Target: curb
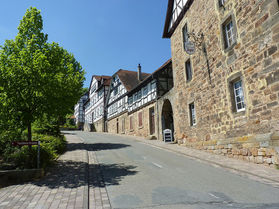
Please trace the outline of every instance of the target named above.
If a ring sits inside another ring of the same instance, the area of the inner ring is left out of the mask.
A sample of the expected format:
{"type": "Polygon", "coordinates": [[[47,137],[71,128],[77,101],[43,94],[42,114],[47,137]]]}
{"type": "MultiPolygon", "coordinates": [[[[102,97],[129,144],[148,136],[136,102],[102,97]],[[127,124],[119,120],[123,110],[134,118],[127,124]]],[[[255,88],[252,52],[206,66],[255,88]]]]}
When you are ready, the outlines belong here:
{"type": "Polygon", "coordinates": [[[182,152],[178,150],[174,150],[169,148],[157,145],[152,144],[142,140],[136,139],[135,140],[142,142],[142,143],[150,145],[156,147],[167,150],[172,152],[181,154],[191,158],[197,159],[201,161],[209,163],[214,164],[223,168],[224,168],[240,172],[254,176],[270,181],[274,182],[275,183],[279,183],[279,180],[274,179],[253,173],[246,170],[240,169],[235,168],[230,166],[224,165],[224,164],[209,160],[195,156],[182,152]]]}
{"type": "MultiPolygon", "coordinates": [[[[109,135],[124,136],[130,138],[131,138],[136,141],[138,141],[147,145],[152,146],[179,154],[189,157],[193,159],[200,160],[200,161],[216,165],[220,167],[234,171],[236,171],[248,175],[256,177],[275,183],[279,184],[279,180],[256,174],[252,172],[245,170],[222,164],[215,161],[208,160],[204,158],[201,158],[197,156],[191,155],[181,151],[166,147],[151,143],[147,142],[150,141],[154,141],[152,140],[148,140],[144,137],[127,135],[117,134],[105,133],[103,134],[109,135]]],[[[210,154],[209,152],[208,154],[210,154]]]]}
{"type": "Polygon", "coordinates": [[[89,185],[89,157],[88,152],[85,147],[85,144],[84,139],[78,136],[77,136],[82,142],[83,144],[83,148],[86,153],[86,159],[85,163],[86,163],[85,171],[85,175],[87,187],[84,191],[83,205],[83,209],[89,209],[89,188],[90,190],[89,185]]]}
{"type": "Polygon", "coordinates": [[[15,170],[6,170],[0,171],[0,188],[3,187],[5,187],[11,185],[24,183],[35,179],[43,177],[45,172],[43,168],[39,168],[41,169],[33,169],[15,170]]]}

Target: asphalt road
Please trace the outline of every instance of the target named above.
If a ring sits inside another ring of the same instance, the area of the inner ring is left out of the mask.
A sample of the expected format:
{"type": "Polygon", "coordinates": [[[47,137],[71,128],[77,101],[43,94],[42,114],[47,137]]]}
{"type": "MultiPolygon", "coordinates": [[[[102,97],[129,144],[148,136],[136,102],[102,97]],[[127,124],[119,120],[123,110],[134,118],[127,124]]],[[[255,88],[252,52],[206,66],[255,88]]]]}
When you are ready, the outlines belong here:
{"type": "Polygon", "coordinates": [[[212,166],[169,151],[150,146],[143,143],[130,137],[109,135],[100,133],[76,132],[87,144],[92,144],[93,150],[96,154],[104,180],[112,208],[164,208],[168,209],[187,208],[203,208],[207,209],[216,208],[274,208],[279,209],[279,189],[229,172],[225,169],[212,166]]]}

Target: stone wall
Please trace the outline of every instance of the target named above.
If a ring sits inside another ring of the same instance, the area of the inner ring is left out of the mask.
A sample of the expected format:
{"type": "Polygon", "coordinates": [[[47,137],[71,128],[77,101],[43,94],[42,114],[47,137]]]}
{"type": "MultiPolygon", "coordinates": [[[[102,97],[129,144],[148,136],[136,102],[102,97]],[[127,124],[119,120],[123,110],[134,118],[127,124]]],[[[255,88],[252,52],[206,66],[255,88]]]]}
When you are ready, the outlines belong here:
{"type": "Polygon", "coordinates": [[[129,113],[125,112],[122,114],[118,115],[118,116],[108,120],[107,125],[107,129],[109,133],[122,134],[126,134],[128,129],[128,123],[127,125],[128,118],[128,114],[129,113]],[[118,131],[117,128],[117,122],[118,124],[118,131]],[[124,119],[124,123],[122,122],[124,119]]]}
{"type": "Polygon", "coordinates": [[[93,132],[103,132],[104,130],[104,119],[102,119],[104,118],[100,119],[92,124],[91,124],[87,122],[84,123],[83,128],[84,131],[93,132]]]}
{"type": "MultiPolygon", "coordinates": [[[[162,112],[164,103],[168,100],[171,104],[173,109],[175,102],[175,93],[174,89],[172,89],[163,96],[159,99],[157,100],[157,104],[158,114],[156,114],[156,117],[159,122],[158,125],[159,129],[158,134],[158,138],[159,140],[163,140],[163,135],[162,118],[162,112]]],[[[176,119],[179,119],[175,117],[173,119],[175,124],[176,119]]],[[[174,132],[174,136],[176,133],[177,132],[174,132]]]]}
{"type": "Polygon", "coordinates": [[[155,124],[155,131],[152,135],[157,137],[157,112],[156,108],[155,103],[153,103],[140,109],[128,115],[127,134],[130,135],[145,137],[149,137],[151,135],[150,132],[150,108],[154,108],[155,116],[154,120],[155,124]],[[142,125],[139,124],[139,114],[142,114],[142,125]],[[130,119],[132,116],[133,125],[133,129],[130,129],[130,119]]]}
{"type": "Polygon", "coordinates": [[[104,130],[104,119],[103,118],[93,123],[94,129],[94,131],[99,132],[103,132],[104,130]]]}
{"type": "Polygon", "coordinates": [[[150,135],[150,123],[149,112],[150,108],[154,108],[155,116],[155,134],[151,134],[157,138],[157,116],[156,118],[157,113],[155,103],[151,104],[146,106],[130,114],[126,113],[120,115],[108,121],[108,132],[111,133],[121,134],[137,136],[145,137],[149,137],[150,135]],[[139,122],[139,113],[143,114],[142,115],[142,124],[140,127],[139,122]],[[130,118],[132,118],[132,128],[130,128],[130,118]],[[117,122],[118,124],[118,132],[117,129],[117,122]]]}
{"type": "Polygon", "coordinates": [[[195,0],[174,32],[171,38],[171,45],[174,79],[174,104],[173,102],[175,136],[176,140],[188,146],[210,150],[217,153],[221,153],[240,158],[247,158],[251,156],[251,161],[275,163],[278,156],[278,138],[271,138],[279,132],[279,49],[279,15],[278,2],[274,0],[259,0],[255,1],[241,0],[227,0],[224,7],[219,7],[218,1],[195,0]],[[193,31],[197,34],[203,32],[207,55],[206,57],[201,47],[197,46],[196,53],[190,56],[184,50],[182,29],[187,22],[188,31],[193,31]],[[231,82],[238,77],[243,83],[245,111],[236,112],[234,108],[233,94],[231,88],[231,82]],[[227,49],[224,48],[223,26],[228,18],[232,19],[236,26],[236,43],[227,49]],[[195,106],[197,123],[193,126],[190,125],[189,103],[194,102],[195,106]],[[193,76],[191,81],[186,81],[185,62],[190,58],[192,67],[193,76]],[[258,140],[266,134],[271,137],[265,139],[269,145],[263,147],[258,140]],[[248,139],[247,143],[243,143],[242,139],[248,139]],[[266,155],[273,160],[265,159],[266,155]]]}

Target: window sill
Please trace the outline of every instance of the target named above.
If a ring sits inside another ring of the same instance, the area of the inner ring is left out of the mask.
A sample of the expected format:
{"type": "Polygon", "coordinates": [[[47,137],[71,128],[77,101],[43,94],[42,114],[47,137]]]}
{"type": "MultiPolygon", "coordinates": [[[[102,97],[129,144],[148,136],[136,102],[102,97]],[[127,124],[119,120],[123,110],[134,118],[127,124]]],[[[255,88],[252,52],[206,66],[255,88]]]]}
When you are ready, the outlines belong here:
{"type": "Polygon", "coordinates": [[[143,126],[139,126],[138,129],[143,129],[143,126]]]}
{"type": "Polygon", "coordinates": [[[246,112],[246,109],[245,109],[238,111],[239,112],[235,111],[233,112],[233,116],[236,117],[244,116],[246,112]]]}
{"type": "Polygon", "coordinates": [[[228,53],[234,48],[237,43],[237,41],[235,41],[232,45],[226,48],[224,48],[224,52],[227,53],[228,53]]]}

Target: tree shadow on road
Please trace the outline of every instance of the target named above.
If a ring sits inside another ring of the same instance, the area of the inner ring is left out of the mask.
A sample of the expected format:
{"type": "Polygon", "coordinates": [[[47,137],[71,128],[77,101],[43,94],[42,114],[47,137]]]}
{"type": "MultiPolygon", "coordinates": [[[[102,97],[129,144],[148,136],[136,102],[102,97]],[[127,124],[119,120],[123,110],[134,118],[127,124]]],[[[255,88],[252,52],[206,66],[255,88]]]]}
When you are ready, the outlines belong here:
{"type": "Polygon", "coordinates": [[[77,188],[83,186],[87,186],[89,181],[90,186],[99,187],[103,187],[106,185],[119,185],[122,179],[126,176],[134,175],[138,172],[134,170],[136,167],[131,165],[117,164],[96,164],[88,166],[88,164],[83,162],[63,161],[65,162],[59,162],[52,170],[48,175],[41,179],[37,181],[31,182],[35,185],[40,186],[45,186],[52,189],[61,187],[68,188],[77,188]],[[90,172],[88,172],[88,167],[90,172]]]}
{"type": "Polygon", "coordinates": [[[130,147],[130,145],[117,143],[96,143],[92,144],[76,143],[68,143],[67,147],[67,151],[72,151],[84,149],[88,151],[96,151],[109,150],[120,149],[130,147]]]}
{"type": "Polygon", "coordinates": [[[138,172],[135,170],[136,166],[120,164],[92,164],[94,165],[89,165],[90,176],[89,177],[89,182],[90,186],[97,187],[104,187],[110,185],[119,185],[122,180],[127,176],[135,175],[138,172]]]}
{"type": "MultiPolygon", "coordinates": [[[[65,160],[59,160],[57,163],[49,172],[45,177],[37,181],[31,182],[38,186],[45,186],[49,188],[57,188],[61,187],[68,188],[75,188],[88,185],[88,182],[91,186],[98,187],[103,187],[106,185],[119,185],[120,182],[125,176],[134,175],[138,172],[134,170],[136,167],[131,165],[117,164],[94,164],[90,165],[86,162],[74,160],[74,161],[67,160],[67,156],[65,160]]],[[[67,146],[67,152],[82,150],[93,151],[116,149],[124,148],[130,146],[123,144],[116,144],[104,143],[90,144],[86,145],[82,143],[69,143],[67,146]]],[[[81,159],[85,157],[81,154],[81,159]]],[[[68,153],[69,156],[73,153],[68,153]]]]}
{"type": "Polygon", "coordinates": [[[86,148],[86,150],[91,151],[100,151],[105,150],[120,149],[129,147],[131,146],[126,144],[112,143],[96,143],[92,144],[85,144],[86,148]]]}

